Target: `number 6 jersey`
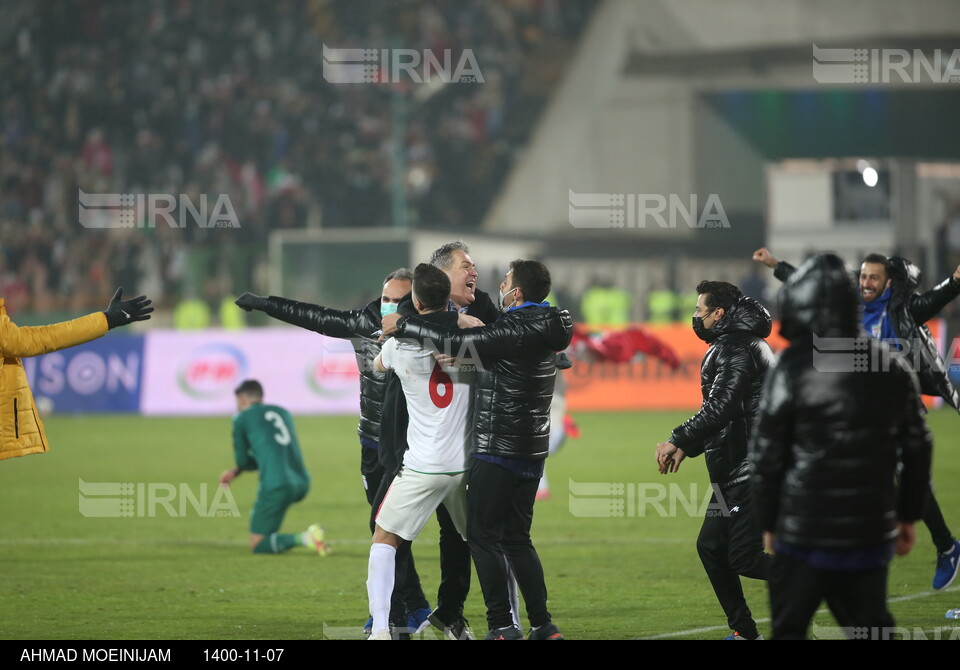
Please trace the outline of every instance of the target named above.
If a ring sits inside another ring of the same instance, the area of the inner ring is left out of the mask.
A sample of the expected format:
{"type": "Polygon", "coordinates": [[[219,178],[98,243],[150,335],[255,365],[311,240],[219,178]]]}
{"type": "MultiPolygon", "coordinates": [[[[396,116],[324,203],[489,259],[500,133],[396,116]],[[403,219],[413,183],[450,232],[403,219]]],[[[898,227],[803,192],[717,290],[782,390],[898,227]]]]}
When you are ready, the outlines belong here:
{"type": "Polygon", "coordinates": [[[407,431],[408,450],[403,457],[403,467],[419,472],[433,474],[445,473],[452,474],[465,471],[467,458],[472,439],[473,425],[473,384],[475,376],[472,365],[468,372],[457,366],[442,368],[435,358],[433,349],[424,347],[413,341],[393,338],[384,343],[380,356],[383,366],[395,372],[399,377],[407,403],[410,419],[407,431]]]}

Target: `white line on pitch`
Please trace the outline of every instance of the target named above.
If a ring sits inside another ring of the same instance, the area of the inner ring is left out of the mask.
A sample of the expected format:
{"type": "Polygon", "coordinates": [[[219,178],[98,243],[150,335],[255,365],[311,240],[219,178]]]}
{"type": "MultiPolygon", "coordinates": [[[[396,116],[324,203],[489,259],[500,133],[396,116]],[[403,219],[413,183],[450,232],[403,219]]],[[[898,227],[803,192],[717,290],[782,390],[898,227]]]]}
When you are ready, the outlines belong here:
{"type": "MultiPolygon", "coordinates": [[[[636,639],[647,640],[664,639],[720,630],[730,630],[727,626],[718,625],[668,633],[653,636],[638,638],[636,639]]],[[[938,594],[949,593],[960,590],[960,586],[955,586],[939,591],[926,591],[918,593],[888,598],[888,602],[900,602],[923,598],[938,594]]],[[[772,620],[769,618],[757,619],[755,623],[768,623],[772,620]]],[[[820,614],[829,613],[828,609],[824,608],[817,611],[816,614],[820,614]]]]}

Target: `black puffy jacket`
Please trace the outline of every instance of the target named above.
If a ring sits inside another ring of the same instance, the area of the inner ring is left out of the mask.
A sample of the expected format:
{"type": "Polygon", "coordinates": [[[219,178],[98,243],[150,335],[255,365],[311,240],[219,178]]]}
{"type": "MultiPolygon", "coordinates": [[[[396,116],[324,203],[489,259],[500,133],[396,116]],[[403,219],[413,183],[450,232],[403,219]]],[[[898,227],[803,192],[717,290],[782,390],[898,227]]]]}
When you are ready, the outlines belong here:
{"type": "Polygon", "coordinates": [[[754,437],[751,442],[752,490],[762,530],[775,532],[778,541],[800,547],[841,550],[879,547],[896,536],[896,520],[911,522],[923,516],[930,473],[931,441],[923,419],[916,376],[900,358],[891,358],[886,344],[862,334],[856,289],[838,256],[824,255],[810,258],[789,279],[781,292],[782,333],[792,342],[768,373],[754,437]],[[890,363],[881,372],[869,364],[864,371],[829,372],[817,370],[827,349],[815,348],[815,338],[851,338],[858,354],[890,363]],[[902,465],[899,492],[894,480],[898,465],[902,465]]]}
{"type": "Polygon", "coordinates": [[[765,373],[774,360],[774,354],[764,339],[772,330],[772,319],[768,311],[756,300],[743,295],[714,326],[711,332],[718,336],[710,344],[701,364],[702,407],[696,414],[674,430],[669,440],[688,456],[704,455],[711,482],[725,487],[747,481],[749,475],[747,455],[749,437],[758,407],[765,373]]]}
{"type": "MultiPolygon", "coordinates": [[[[960,294],[960,283],[950,277],[929,291],[918,293],[922,275],[918,267],[909,261],[899,257],[889,257],[891,280],[891,297],[889,309],[892,326],[899,339],[908,340],[912,352],[907,358],[916,371],[922,394],[941,397],[951,406],[960,412],[960,398],[950,379],[931,332],[925,323],[936,316],[945,306],[960,294]]],[[[774,271],[775,276],[783,282],[790,277],[796,268],[785,262],[779,262],[774,271]]]]}
{"type": "Polygon", "coordinates": [[[376,299],[361,309],[342,311],[274,296],[267,297],[261,311],[276,319],[331,337],[351,340],[360,372],[360,419],[358,430],[359,436],[378,442],[380,438],[380,425],[385,386],[384,374],[376,372],[373,367],[373,360],[379,354],[381,346],[377,341],[382,327],[381,323],[380,300],[376,299]]]}
{"type": "Polygon", "coordinates": [[[416,317],[399,319],[397,337],[411,337],[420,341],[430,341],[439,351],[464,352],[479,359],[482,367],[477,381],[474,415],[475,427],[475,453],[532,460],[547,458],[550,426],[550,410],[556,376],[556,353],[565,349],[572,339],[573,325],[569,313],[553,307],[528,306],[505,313],[493,325],[463,330],[443,330],[416,317]]]}

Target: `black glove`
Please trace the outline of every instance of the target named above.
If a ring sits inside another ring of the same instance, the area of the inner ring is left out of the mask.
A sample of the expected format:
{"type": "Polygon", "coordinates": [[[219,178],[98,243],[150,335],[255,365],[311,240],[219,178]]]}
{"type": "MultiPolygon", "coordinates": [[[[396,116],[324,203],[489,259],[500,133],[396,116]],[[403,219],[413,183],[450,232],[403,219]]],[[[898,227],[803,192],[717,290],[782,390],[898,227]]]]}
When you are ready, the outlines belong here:
{"type": "Polygon", "coordinates": [[[249,312],[255,310],[262,310],[267,302],[266,298],[257,295],[249,292],[246,292],[236,299],[235,304],[242,309],[249,312]]]}
{"type": "Polygon", "coordinates": [[[572,362],[568,356],[565,353],[561,352],[556,354],[555,361],[555,367],[561,370],[571,369],[572,365],[572,362]]]}
{"type": "Polygon", "coordinates": [[[142,295],[129,300],[122,300],[123,287],[119,287],[104,313],[107,319],[109,329],[129,324],[135,321],[142,321],[150,319],[154,308],[150,306],[152,301],[142,295]]]}

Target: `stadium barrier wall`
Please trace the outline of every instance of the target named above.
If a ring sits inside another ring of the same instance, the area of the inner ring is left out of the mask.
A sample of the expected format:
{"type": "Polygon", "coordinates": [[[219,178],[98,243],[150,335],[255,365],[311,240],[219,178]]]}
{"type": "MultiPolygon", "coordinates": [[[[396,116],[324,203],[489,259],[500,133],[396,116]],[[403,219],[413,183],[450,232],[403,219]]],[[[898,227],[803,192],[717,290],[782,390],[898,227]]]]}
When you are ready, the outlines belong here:
{"type": "MultiPolygon", "coordinates": [[[[264,385],[267,402],[279,404],[298,414],[357,414],[359,410],[359,378],[356,360],[350,343],[299,329],[281,327],[228,331],[215,330],[192,332],[160,330],[134,335],[114,333],[84,345],[22,361],[41,413],[136,413],[159,416],[229,416],[235,412],[234,388],[244,379],[256,378],[264,385]]],[[[677,371],[650,357],[626,364],[574,360],[573,368],[564,373],[567,384],[567,406],[572,411],[692,410],[702,403],[699,370],[707,345],[696,337],[687,323],[644,326],[675,349],[681,362],[677,371]]],[[[944,352],[945,323],[940,318],[928,323],[944,352]]],[[[768,341],[776,352],[787,346],[776,323],[768,341]]]]}

